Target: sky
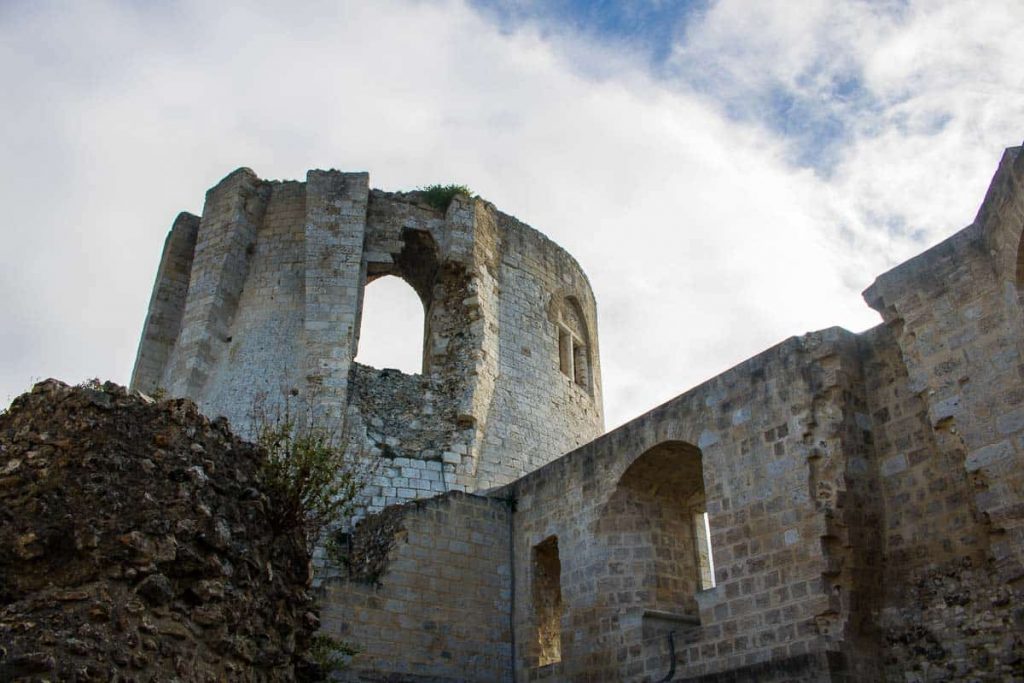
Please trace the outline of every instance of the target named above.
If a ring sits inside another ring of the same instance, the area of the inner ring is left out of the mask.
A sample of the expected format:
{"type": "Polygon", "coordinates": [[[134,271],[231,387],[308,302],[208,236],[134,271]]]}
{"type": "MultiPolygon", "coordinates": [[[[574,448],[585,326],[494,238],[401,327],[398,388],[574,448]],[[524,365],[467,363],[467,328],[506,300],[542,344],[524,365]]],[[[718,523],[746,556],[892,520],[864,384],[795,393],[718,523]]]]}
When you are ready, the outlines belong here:
{"type": "MultiPolygon", "coordinates": [[[[0,206],[0,406],[45,377],[77,382],[94,377],[128,383],[164,238],[179,210],[201,213],[204,191],[240,165],[267,179],[302,179],[309,168],[367,170],[373,187],[397,191],[437,183],[461,183],[551,237],[576,257],[589,276],[596,296],[607,427],[615,426],[791,336],[836,325],[858,332],[881,322],[860,297],[876,276],[971,223],[1003,150],[1024,140],[1024,4],[1018,0],[860,1],[476,0],[267,3],[5,2],[0,3],[0,206]]],[[[390,312],[406,320],[411,292],[384,280],[369,286],[363,349],[390,312]]],[[[419,330],[383,335],[419,355],[419,330]]]]}

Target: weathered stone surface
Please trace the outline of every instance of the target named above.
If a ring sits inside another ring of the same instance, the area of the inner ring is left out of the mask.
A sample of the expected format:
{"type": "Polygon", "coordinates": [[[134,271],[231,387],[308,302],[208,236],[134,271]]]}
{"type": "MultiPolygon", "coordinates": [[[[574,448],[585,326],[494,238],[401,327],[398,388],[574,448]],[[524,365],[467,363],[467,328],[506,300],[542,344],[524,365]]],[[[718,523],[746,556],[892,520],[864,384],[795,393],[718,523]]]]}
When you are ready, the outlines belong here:
{"type": "Polygon", "coordinates": [[[0,493],[0,680],[293,680],[312,671],[305,652],[316,624],[309,624],[308,556],[300,533],[277,533],[268,522],[266,497],[254,491],[259,452],[227,431],[225,421],[209,422],[187,399],[153,403],[109,383],[96,388],[77,388],[49,379],[15,400],[8,412],[0,416],[0,468],[17,481],[0,493]]]}
{"type": "Polygon", "coordinates": [[[512,651],[510,632],[511,574],[511,551],[508,534],[511,512],[507,501],[454,492],[433,499],[393,506],[361,522],[353,532],[347,556],[347,570],[322,586],[323,630],[360,645],[364,650],[343,675],[345,680],[438,681],[503,681],[511,671],[512,651]]]}
{"type": "Polygon", "coordinates": [[[1003,584],[986,568],[974,568],[970,559],[942,563],[913,574],[904,583],[905,596],[900,605],[884,608],[880,621],[884,631],[886,672],[888,679],[927,680],[1016,680],[1024,670],[1024,606],[1020,589],[1003,584]]]}

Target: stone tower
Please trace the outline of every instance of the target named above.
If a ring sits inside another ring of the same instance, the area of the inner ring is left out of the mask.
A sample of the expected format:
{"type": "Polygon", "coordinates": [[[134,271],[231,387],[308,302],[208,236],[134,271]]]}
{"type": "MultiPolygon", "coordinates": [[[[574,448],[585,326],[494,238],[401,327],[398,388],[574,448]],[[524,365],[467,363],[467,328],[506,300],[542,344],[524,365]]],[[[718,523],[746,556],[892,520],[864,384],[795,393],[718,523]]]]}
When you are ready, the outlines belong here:
{"type": "Polygon", "coordinates": [[[385,474],[373,491],[374,507],[453,490],[477,491],[506,484],[598,436],[604,430],[595,301],[587,277],[573,258],[543,235],[480,199],[457,195],[443,212],[429,205],[420,192],[392,193],[369,189],[368,174],[310,170],[304,182],[262,180],[244,167],[233,172],[207,192],[202,217],[180,213],[166,241],[131,382],[140,391],[165,390],[170,396],[193,398],[208,415],[225,415],[242,433],[249,429],[254,404],[279,406],[286,400],[309,401],[340,429],[350,448],[384,458],[385,474]],[[385,274],[399,276],[415,290],[424,305],[423,373],[418,376],[356,364],[364,285],[385,274]]]}

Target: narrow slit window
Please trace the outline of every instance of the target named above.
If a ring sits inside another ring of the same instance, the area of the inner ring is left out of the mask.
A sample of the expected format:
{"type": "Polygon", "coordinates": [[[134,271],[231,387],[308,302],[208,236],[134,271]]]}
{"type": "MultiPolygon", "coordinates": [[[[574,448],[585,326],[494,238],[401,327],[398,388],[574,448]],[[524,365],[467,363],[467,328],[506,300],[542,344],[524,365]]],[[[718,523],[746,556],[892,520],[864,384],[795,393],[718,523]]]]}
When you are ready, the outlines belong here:
{"type": "Polygon", "coordinates": [[[573,377],[574,373],[573,363],[574,359],[572,337],[570,332],[564,328],[559,328],[559,352],[560,368],[562,373],[569,377],[573,377]]]}
{"type": "Polygon", "coordinates": [[[698,512],[693,515],[694,531],[700,586],[701,590],[706,590],[715,587],[716,583],[714,573],[714,563],[711,542],[709,519],[707,512],[698,512]]]}
{"type": "Polygon", "coordinates": [[[589,337],[584,316],[577,301],[571,297],[567,297],[560,308],[556,324],[558,339],[559,366],[562,373],[577,386],[587,393],[591,394],[591,360],[588,341],[589,337]]]}
{"type": "Polygon", "coordinates": [[[581,343],[573,343],[572,347],[573,363],[573,378],[576,383],[585,389],[588,388],[586,349],[581,343]]]}
{"type": "Polygon", "coordinates": [[[544,666],[561,661],[561,621],[563,610],[560,585],[561,570],[557,537],[551,536],[533,548],[533,604],[537,627],[537,637],[536,644],[539,666],[544,666]]]}

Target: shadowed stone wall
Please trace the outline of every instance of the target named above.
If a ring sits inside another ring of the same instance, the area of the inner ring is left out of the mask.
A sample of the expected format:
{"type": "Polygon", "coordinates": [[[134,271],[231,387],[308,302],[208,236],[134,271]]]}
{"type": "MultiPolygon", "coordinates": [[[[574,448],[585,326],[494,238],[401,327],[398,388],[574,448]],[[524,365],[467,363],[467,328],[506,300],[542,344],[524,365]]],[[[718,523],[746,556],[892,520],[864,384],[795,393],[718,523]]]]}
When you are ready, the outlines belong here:
{"type": "Polygon", "coordinates": [[[845,497],[862,468],[848,466],[851,460],[865,461],[864,440],[849,427],[866,419],[854,397],[858,366],[857,337],[838,328],[789,340],[512,484],[507,491],[515,499],[516,595],[527,593],[534,579],[523,549],[555,534],[560,542],[564,612],[560,662],[544,666],[530,650],[537,626],[526,601],[514,603],[519,680],[658,680],[670,671],[668,631],[675,631],[676,675],[682,679],[776,661],[800,667],[844,650],[846,629],[860,612],[845,593],[858,591],[856,568],[845,549],[845,497]],[[707,509],[718,586],[701,591],[692,513],[707,509]]]}

